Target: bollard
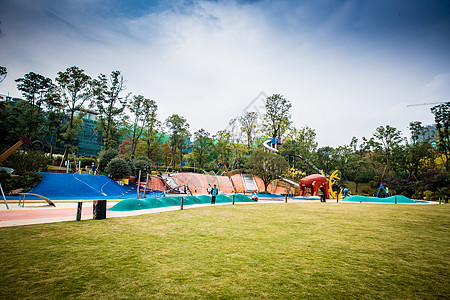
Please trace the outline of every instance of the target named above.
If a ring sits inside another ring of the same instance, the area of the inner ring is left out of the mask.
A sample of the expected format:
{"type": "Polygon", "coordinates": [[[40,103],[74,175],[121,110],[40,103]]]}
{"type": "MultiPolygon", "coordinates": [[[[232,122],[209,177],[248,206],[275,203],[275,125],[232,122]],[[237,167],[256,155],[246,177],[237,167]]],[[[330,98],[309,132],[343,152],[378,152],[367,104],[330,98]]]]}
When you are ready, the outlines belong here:
{"type": "Polygon", "coordinates": [[[235,203],[235,195],[233,195],[232,200],[232,205],[236,204],[235,203]]]}
{"type": "Polygon", "coordinates": [[[181,197],[181,203],[180,210],[183,210],[184,202],[184,197],[181,197]]]}
{"type": "Polygon", "coordinates": [[[81,220],[82,208],[82,202],[78,202],[77,210],[76,221],[80,221],[81,220]]]}
{"type": "Polygon", "coordinates": [[[441,204],[441,197],[439,197],[439,204],[441,204]]]}
{"type": "Polygon", "coordinates": [[[394,197],[395,203],[396,205],[397,203],[397,197],[394,197]]]}
{"type": "Polygon", "coordinates": [[[339,194],[337,194],[337,203],[339,203],[339,194]]]}
{"type": "Polygon", "coordinates": [[[286,192],[285,199],[285,203],[287,203],[287,194],[286,192]]]}

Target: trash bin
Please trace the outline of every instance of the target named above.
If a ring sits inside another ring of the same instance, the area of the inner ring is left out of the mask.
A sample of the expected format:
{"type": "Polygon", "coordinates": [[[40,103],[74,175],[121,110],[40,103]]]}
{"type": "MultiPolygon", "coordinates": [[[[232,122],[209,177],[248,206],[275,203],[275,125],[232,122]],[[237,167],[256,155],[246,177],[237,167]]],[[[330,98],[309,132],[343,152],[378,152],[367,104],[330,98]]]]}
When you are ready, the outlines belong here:
{"type": "Polygon", "coordinates": [[[107,201],[105,200],[94,200],[93,203],[93,219],[98,220],[102,219],[106,219],[106,205],[107,201]]]}

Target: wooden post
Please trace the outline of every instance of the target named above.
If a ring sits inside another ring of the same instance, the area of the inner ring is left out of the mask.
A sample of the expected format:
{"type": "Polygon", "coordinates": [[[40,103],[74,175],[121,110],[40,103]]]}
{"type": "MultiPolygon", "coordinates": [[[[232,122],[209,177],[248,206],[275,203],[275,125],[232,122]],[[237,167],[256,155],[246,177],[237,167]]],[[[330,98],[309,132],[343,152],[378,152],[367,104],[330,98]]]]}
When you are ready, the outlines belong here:
{"type": "Polygon", "coordinates": [[[139,171],[138,181],[137,190],[137,199],[139,199],[140,185],[141,171],[140,169],[139,171]]]}
{"type": "Polygon", "coordinates": [[[76,221],[80,221],[81,220],[82,208],[82,203],[84,202],[78,202],[77,210],[76,221]]]}
{"type": "Polygon", "coordinates": [[[143,195],[143,199],[144,197],[145,199],[146,191],[148,184],[149,174],[147,173],[146,181],[143,195]]]}
{"type": "Polygon", "coordinates": [[[286,192],[285,199],[285,203],[287,203],[287,198],[288,196],[286,192]]]}
{"type": "Polygon", "coordinates": [[[397,197],[394,197],[395,203],[396,205],[397,203],[397,197]]]}
{"type": "Polygon", "coordinates": [[[184,197],[181,197],[181,205],[180,210],[183,210],[184,202],[184,197]]]}
{"type": "Polygon", "coordinates": [[[339,192],[337,195],[337,203],[339,203],[339,192]]]}
{"type": "Polygon", "coordinates": [[[233,206],[235,203],[235,196],[233,193],[232,202],[233,206]]]}

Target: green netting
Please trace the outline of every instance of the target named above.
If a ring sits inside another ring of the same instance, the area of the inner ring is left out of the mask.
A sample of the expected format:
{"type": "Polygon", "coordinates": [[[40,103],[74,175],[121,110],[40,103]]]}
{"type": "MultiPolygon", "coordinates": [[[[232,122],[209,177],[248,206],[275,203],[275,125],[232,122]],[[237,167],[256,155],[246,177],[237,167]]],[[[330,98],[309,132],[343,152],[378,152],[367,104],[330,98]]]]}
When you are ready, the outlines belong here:
{"type": "MultiPolygon", "coordinates": [[[[125,199],[115,205],[108,210],[115,211],[127,211],[157,208],[175,206],[181,206],[181,197],[163,197],[159,198],[131,199],[125,199]]],[[[211,196],[203,195],[197,197],[193,196],[189,196],[183,197],[183,205],[203,204],[211,203],[211,196]]],[[[216,198],[216,203],[231,203],[233,196],[219,195],[216,198]]],[[[255,202],[247,196],[237,194],[239,195],[235,195],[235,202],[255,202]]]]}
{"type": "Polygon", "coordinates": [[[395,197],[397,201],[397,203],[416,203],[415,201],[411,199],[401,195],[397,195],[385,198],[370,197],[366,196],[362,196],[356,195],[357,196],[352,196],[341,200],[341,201],[346,202],[352,202],[373,203],[395,203],[395,197]]]}

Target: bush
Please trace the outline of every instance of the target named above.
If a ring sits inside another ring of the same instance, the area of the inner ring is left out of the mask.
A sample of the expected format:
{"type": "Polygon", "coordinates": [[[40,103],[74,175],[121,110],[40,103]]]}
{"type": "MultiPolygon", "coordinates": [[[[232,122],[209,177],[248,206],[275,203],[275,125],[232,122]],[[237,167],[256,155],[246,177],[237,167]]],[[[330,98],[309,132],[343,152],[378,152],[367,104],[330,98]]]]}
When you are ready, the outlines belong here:
{"type": "Polygon", "coordinates": [[[7,194],[14,190],[22,188],[24,192],[28,192],[40,182],[43,176],[39,173],[27,172],[20,176],[11,176],[6,173],[0,173],[0,182],[2,185],[5,194],[7,194]]]}
{"type": "Polygon", "coordinates": [[[141,176],[146,176],[146,174],[151,174],[151,172],[152,168],[150,159],[144,156],[139,156],[133,160],[133,163],[135,167],[135,170],[134,175],[137,176],[139,175],[139,171],[141,171],[141,176]]]}
{"type": "Polygon", "coordinates": [[[130,176],[132,175],[132,171],[130,165],[128,161],[122,157],[116,157],[110,161],[106,167],[106,172],[110,178],[115,179],[125,178],[130,176]]]}
{"type": "Polygon", "coordinates": [[[41,170],[45,170],[47,167],[47,165],[51,163],[51,160],[45,156],[42,152],[38,151],[31,151],[29,152],[15,152],[4,162],[4,166],[9,167],[15,170],[14,173],[19,175],[28,172],[37,172],[41,170]]]}
{"type": "Polygon", "coordinates": [[[104,170],[105,170],[110,161],[116,157],[117,157],[118,153],[119,152],[113,149],[109,149],[102,152],[99,159],[99,169],[104,170]]]}

